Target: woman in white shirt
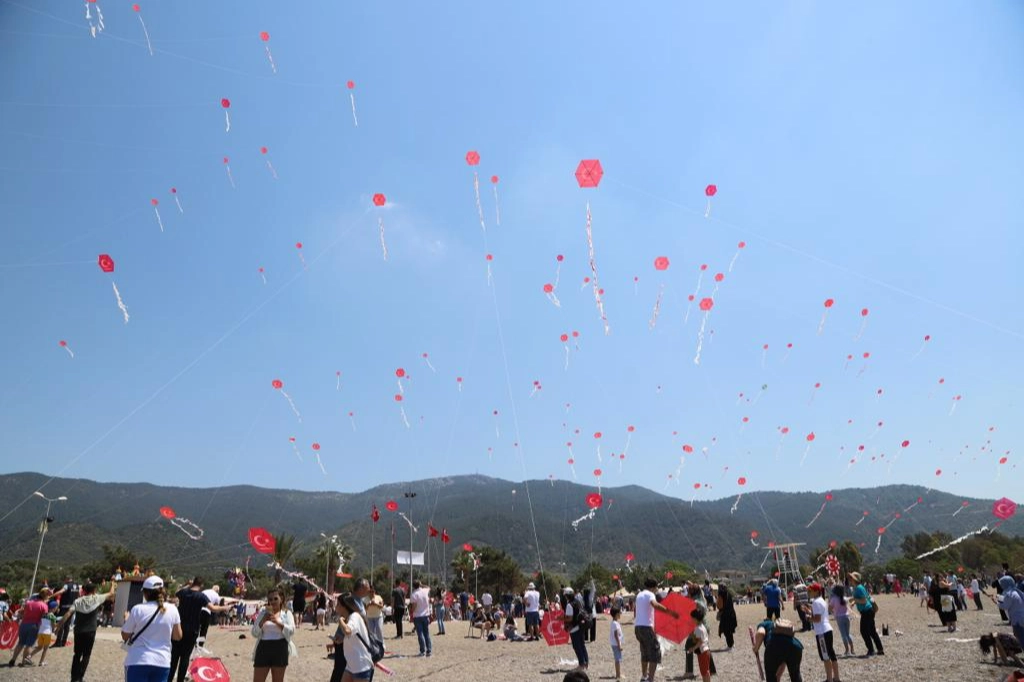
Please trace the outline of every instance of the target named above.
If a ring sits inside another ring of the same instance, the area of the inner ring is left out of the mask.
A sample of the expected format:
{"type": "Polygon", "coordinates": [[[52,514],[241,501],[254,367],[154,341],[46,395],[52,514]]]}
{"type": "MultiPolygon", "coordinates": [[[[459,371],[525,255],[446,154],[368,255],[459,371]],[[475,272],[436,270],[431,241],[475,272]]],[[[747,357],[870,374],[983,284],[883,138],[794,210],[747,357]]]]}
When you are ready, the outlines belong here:
{"type": "Polygon", "coordinates": [[[269,672],[274,682],[283,682],[290,657],[297,657],[297,650],[291,640],[295,630],[294,619],[291,612],[283,609],[283,596],[279,590],[273,589],[268,592],[267,605],[257,615],[252,630],[252,635],[258,640],[253,653],[254,674],[252,682],[265,682],[269,672]]]}
{"type": "Polygon", "coordinates": [[[143,603],[134,606],[121,630],[121,636],[127,650],[125,661],[125,682],[166,682],[170,671],[171,642],[182,639],[181,621],[176,606],[165,603],[164,582],[157,576],[149,576],[143,583],[143,603]]]}
{"type": "Polygon", "coordinates": [[[374,664],[368,647],[369,641],[368,629],[351,592],[345,592],[338,597],[337,610],[340,617],[339,627],[344,633],[343,650],[346,662],[346,666],[342,682],[354,682],[358,680],[368,680],[372,678],[374,664]]]}

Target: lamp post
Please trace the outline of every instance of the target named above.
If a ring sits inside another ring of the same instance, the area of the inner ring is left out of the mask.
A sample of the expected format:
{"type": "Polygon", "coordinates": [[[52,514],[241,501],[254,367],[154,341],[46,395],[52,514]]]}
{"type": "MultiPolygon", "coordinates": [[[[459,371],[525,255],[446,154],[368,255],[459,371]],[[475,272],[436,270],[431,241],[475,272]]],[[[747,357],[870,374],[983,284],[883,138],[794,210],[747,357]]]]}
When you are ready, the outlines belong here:
{"type": "Polygon", "coordinates": [[[410,530],[410,541],[409,564],[409,578],[410,590],[413,580],[413,551],[414,531],[412,517],[412,503],[417,494],[417,493],[411,491],[403,493],[404,497],[409,500],[409,509],[408,518],[410,530]]]}
{"type": "Polygon", "coordinates": [[[67,501],[68,497],[62,496],[52,499],[45,497],[40,491],[35,491],[34,495],[46,500],[47,506],[43,521],[40,527],[40,541],[29,591],[29,596],[33,595],[35,580],[36,580],[41,554],[43,544],[50,520],[49,514],[52,503],[58,501],[67,501]]]}

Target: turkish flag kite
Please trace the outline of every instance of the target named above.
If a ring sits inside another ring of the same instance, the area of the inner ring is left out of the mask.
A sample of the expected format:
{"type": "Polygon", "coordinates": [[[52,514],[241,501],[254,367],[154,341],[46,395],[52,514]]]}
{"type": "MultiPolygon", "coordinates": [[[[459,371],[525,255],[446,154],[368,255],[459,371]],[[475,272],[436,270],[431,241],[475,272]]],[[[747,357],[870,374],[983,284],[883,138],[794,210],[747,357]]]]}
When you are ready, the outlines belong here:
{"type": "Polygon", "coordinates": [[[561,616],[561,612],[556,613],[550,610],[546,611],[541,623],[541,632],[548,646],[554,646],[567,644],[570,640],[569,634],[565,629],[561,616]]]}
{"type": "Polygon", "coordinates": [[[193,680],[197,682],[230,682],[230,676],[220,659],[204,658],[196,658],[191,661],[189,668],[189,673],[193,680]]]}
{"type": "Polygon", "coordinates": [[[18,636],[19,624],[14,621],[5,621],[0,626],[0,650],[12,649],[18,640],[18,636]]]}
{"type": "Polygon", "coordinates": [[[276,542],[272,534],[264,528],[255,527],[249,529],[249,541],[256,551],[265,554],[273,554],[276,548],[276,542]]]}
{"type": "Polygon", "coordinates": [[[655,633],[677,644],[681,643],[695,630],[695,625],[689,614],[696,608],[696,603],[690,597],[685,597],[680,593],[672,592],[660,603],[667,608],[676,612],[680,618],[674,618],[670,615],[657,610],[655,612],[655,633]]]}

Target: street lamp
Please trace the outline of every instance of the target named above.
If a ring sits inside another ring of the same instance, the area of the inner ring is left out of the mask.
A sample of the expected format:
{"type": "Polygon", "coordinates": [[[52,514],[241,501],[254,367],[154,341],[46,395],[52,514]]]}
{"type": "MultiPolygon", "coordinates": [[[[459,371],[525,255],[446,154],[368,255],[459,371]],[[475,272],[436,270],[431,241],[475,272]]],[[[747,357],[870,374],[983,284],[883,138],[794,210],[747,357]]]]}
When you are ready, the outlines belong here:
{"type": "Polygon", "coordinates": [[[45,497],[40,491],[35,491],[33,496],[37,496],[47,501],[47,506],[43,521],[40,527],[40,541],[35,565],[29,591],[29,596],[33,595],[35,580],[36,580],[43,542],[48,529],[48,525],[51,520],[49,514],[52,503],[59,501],[67,501],[68,497],[62,496],[52,499],[45,497]]]}

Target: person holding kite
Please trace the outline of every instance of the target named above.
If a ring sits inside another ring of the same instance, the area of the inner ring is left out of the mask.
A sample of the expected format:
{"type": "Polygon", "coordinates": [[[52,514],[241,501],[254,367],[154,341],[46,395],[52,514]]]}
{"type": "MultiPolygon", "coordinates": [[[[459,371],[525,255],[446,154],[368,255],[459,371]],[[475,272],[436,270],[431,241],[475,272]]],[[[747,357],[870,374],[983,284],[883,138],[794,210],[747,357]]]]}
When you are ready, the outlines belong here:
{"type": "Polygon", "coordinates": [[[661,652],[660,645],[654,631],[655,611],[660,611],[676,619],[680,617],[679,613],[660,604],[657,600],[653,590],[658,587],[658,582],[654,578],[648,577],[644,582],[644,589],[637,596],[635,600],[634,630],[635,636],[638,642],[641,656],[641,682],[654,682],[657,667],[661,662],[661,652]]]}

